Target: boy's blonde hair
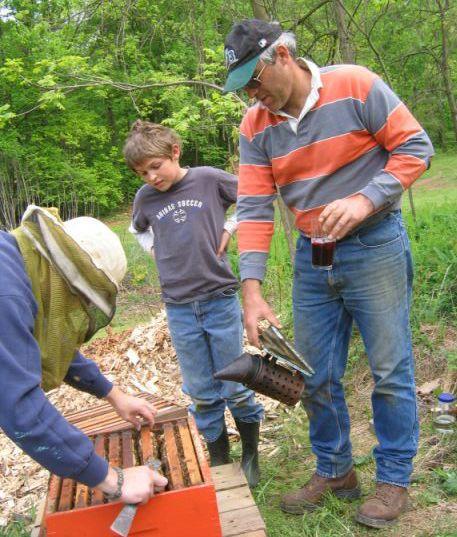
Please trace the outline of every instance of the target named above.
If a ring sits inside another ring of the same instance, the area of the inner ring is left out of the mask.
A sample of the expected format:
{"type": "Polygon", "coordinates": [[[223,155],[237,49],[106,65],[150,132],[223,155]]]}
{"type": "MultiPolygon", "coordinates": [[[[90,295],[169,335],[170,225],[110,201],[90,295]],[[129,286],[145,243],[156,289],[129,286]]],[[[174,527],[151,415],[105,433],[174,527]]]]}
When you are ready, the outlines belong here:
{"type": "Polygon", "coordinates": [[[178,134],[171,129],[162,125],[140,120],[136,120],[133,124],[127,138],[123,148],[123,152],[127,165],[133,170],[146,159],[155,158],[172,158],[173,154],[172,150],[173,145],[177,145],[181,149],[182,143],[178,134]]]}

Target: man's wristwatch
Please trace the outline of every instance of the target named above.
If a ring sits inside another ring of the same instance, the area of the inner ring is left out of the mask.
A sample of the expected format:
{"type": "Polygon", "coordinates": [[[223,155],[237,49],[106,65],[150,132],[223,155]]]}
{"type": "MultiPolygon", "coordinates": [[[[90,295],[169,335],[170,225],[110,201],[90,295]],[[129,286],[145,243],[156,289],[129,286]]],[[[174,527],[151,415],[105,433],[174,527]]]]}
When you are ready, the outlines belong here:
{"type": "Polygon", "coordinates": [[[122,488],[124,481],[124,474],[122,469],[117,467],[112,467],[115,471],[117,474],[117,488],[115,492],[113,493],[105,493],[105,498],[109,501],[114,501],[119,499],[122,495],[122,488]]]}

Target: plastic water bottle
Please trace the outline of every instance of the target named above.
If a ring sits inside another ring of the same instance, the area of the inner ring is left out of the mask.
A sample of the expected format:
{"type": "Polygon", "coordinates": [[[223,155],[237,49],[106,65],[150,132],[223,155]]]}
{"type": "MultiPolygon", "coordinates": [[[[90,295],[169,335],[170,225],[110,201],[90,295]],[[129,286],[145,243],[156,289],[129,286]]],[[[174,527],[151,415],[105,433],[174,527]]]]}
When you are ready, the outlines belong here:
{"type": "Polygon", "coordinates": [[[434,418],[433,420],[436,431],[442,434],[453,434],[456,421],[455,412],[456,397],[452,394],[443,392],[438,397],[438,404],[434,411],[434,418]]]}

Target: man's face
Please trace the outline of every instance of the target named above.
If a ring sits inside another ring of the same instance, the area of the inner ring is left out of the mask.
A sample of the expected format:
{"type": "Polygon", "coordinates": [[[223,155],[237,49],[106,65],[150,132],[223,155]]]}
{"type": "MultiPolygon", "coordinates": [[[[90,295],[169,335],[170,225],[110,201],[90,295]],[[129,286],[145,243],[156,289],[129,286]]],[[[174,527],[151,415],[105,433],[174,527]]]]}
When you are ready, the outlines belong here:
{"type": "Polygon", "coordinates": [[[292,88],[291,79],[287,72],[287,65],[286,67],[278,56],[274,64],[265,64],[261,59],[257,64],[252,79],[258,80],[261,84],[256,88],[250,88],[249,84],[243,89],[248,95],[250,99],[254,98],[259,101],[265,106],[273,112],[277,112],[286,106],[290,98],[292,88]]]}
{"type": "Polygon", "coordinates": [[[181,170],[178,159],[174,157],[155,157],[151,158],[147,158],[135,167],[135,172],[142,178],[145,183],[162,192],[166,192],[174,184],[180,180],[181,176],[181,170]]]}

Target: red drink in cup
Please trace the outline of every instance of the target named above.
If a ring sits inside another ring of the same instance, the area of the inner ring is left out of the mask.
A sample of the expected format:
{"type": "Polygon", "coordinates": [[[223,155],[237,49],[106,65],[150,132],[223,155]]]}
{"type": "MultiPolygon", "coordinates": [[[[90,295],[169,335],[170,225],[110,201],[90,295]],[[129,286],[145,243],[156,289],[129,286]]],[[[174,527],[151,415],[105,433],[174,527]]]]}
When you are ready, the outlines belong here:
{"type": "Polygon", "coordinates": [[[331,269],[333,264],[333,259],[336,241],[332,239],[328,239],[327,237],[311,237],[312,253],[312,264],[313,268],[322,269],[331,269]]]}
{"type": "Polygon", "coordinates": [[[318,269],[324,269],[328,270],[332,268],[336,241],[333,239],[329,239],[323,231],[319,221],[317,218],[311,221],[311,235],[312,257],[312,267],[318,269]]]}

